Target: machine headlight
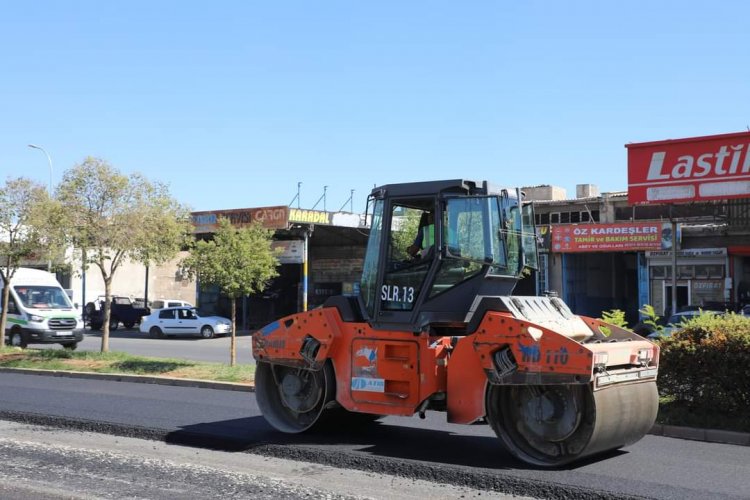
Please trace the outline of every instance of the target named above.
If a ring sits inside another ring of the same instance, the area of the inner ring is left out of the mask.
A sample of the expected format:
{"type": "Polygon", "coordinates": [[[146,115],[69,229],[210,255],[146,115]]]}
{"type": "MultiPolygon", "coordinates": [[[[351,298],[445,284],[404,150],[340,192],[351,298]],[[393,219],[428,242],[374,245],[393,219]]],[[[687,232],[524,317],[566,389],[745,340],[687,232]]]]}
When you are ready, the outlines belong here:
{"type": "Polygon", "coordinates": [[[41,316],[35,315],[29,315],[29,320],[35,322],[43,322],[45,318],[41,316]]]}
{"type": "Polygon", "coordinates": [[[598,352],[594,354],[594,373],[602,373],[606,372],[606,368],[608,361],[608,352],[598,352]]]}
{"type": "Polygon", "coordinates": [[[653,353],[652,349],[648,348],[638,349],[637,358],[637,364],[643,366],[647,366],[653,357],[653,353]]]}

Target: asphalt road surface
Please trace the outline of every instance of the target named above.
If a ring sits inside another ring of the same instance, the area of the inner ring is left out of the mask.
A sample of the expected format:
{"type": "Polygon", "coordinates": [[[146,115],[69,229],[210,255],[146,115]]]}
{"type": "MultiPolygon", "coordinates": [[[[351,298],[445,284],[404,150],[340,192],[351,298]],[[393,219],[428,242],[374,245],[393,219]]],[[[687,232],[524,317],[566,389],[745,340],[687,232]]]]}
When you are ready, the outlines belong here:
{"type": "MultiPolygon", "coordinates": [[[[628,448],[557,470],[542,470],[524,466],[505,453],[488,427],[484,425],[462,426],[446,424],[442,413],[428,413],[428,419],[390,417],[368,425],[354,420],[341,422],[334,428],[314,434],[284,435],[271,429],[260,414],[253,393],[3,373],[0,377],[0,418],[24,423],[58,425],[81,431],[92,431],[190,446],[312,462],[325,466],[347,469],[355,476],[377,473],[394,475],[411,480],[425,480],[497,492],[543,498],[614,498],[715,499],[750,498],[750,447],[697,442],[654,436],[648,436],[628,448]]],[[[388,492],[368,492],[376,498],[389,498],[388,492]]]]}
{"type": "Polygon", "coordinates": [[[7,500],[21,499],[52,500],[79,498],[131,499],[135,498],[196,500],[241,498],[254,500],[300,498],[319,499],[378,498],[372,492],[388,491],[389,499],[403,499],[482,498],[483,491],[377,474],[352,475],[348,470],[302,462],[272,458],[246,453],[235,453],[193,448],[143,440],[0,421],[0,498],[7,500]]]}
{"type": "MultiPolygon", "coordinates": [[[[212,339],[204,339],[197,337],[176,337],[161,339],[151,339],[148,335],[137,330],[126,330],[119,328],[110,334],[109,343],[110,351],[120,351],[135,355],[154,357],[174,358],[198,361],[228,363],[230,358],[230,337],[216,337],[212,339]]],[[[249,333],[243,332],[237,335],[237,362],[242,364],[254,362],[251,351],[251,337],[249,333]]],[[[83,341],[78,344],[78,350],[99,352],[101,348],[101,332],[86,330],[83,341]]],[[[62,349],[59,344],[31,344],[30,348],[62,349]]]]}

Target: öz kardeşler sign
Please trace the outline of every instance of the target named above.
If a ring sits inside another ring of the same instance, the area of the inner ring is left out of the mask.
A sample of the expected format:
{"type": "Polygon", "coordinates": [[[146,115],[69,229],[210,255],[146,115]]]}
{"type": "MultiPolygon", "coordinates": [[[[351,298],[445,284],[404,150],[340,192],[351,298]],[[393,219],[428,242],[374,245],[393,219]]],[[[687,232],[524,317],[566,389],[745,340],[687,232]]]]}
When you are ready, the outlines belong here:
{"type": "Polygon", "coordinates": [[[552,251],[558,253],[629,251],[665,250],[672,247],[672,232],[670,223],[654,222],[635,222],[633,223],[607,224],[582,224],[556,225],[552,227],[552,251]]]}

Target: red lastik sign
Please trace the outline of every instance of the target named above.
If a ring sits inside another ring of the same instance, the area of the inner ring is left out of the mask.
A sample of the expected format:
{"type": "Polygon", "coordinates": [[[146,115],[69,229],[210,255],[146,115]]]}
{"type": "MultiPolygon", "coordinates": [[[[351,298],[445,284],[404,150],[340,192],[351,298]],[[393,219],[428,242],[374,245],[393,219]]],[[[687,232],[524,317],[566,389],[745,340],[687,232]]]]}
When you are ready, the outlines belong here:
{"type": "Polygon", "coordinates": [[[733,198],[750,198],[750,132],[643,143],[627,144],[628,154],[628,203],[633,204],[657,204],[714,200],[723,200],[733,198]]]}
{"type": "Polygon", "coordinates": [[[568,253],[591,252],[664,250],[671,248],[673,239],[670,223],[656,222],[635,222],[633,223],[605,224],[569,224],[553,225],[552,230],[552,243],[551,250],[556,253],[568,253]]]}

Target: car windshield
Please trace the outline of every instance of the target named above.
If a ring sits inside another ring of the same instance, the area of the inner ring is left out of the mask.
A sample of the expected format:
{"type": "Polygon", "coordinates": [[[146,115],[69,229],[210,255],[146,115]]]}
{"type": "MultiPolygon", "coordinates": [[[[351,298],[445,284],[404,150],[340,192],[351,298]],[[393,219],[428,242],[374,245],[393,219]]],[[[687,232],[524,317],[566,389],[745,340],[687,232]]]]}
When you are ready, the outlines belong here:
{"type": "Polygon", "coordinates": [[[14,290],[22,305],[29,308],[44,309],[58,309],[62,308],[69,309],[73,308],[67,295],[61,288],[52,286],[15,286],[14,290]]]}
{"type": "Polygon", "coordinates": [[[693,317],[693,315],[672,315],[669,319],[667,323],[669,324],[667,325],[678,325],[687,320],[693,317]]]}

